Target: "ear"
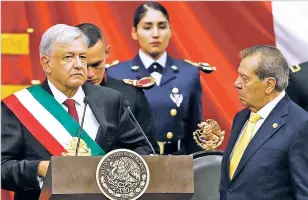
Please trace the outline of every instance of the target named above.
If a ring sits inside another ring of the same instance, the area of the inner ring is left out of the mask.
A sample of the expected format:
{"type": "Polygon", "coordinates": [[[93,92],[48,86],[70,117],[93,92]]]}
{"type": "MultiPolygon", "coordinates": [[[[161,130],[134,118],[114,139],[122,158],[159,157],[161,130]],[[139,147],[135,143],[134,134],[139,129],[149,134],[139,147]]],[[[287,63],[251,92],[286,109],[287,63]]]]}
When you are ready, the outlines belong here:
{"type": "Polygon", "coordinates": [[[131,30],[131,35],[132,39],[137,40],[138,40],[137,33],[137,29],[134,27],[132,27],[131,30]]]}
{"type": "Polygon", "coordinates": [[[277,83],[276,79],[272,77],[268,77],[270,78],[266,78],[266,93],[268,94],[272,93],[275,89],[275,87],[277,83]]]}
{"type": "Polygon", "coordinates": [[[46,75],[50,74],[51,72],[51,68],[50,63],[51,59],[47,56],[41,56],[40,61],[41,64],[46,75]]]}
{"type": "Polygon", "coordinates": [[[105,58],[109,58],[108,57],[110,54],[111,46],[109,45],[107,45],[105,53],[105,58]]]}

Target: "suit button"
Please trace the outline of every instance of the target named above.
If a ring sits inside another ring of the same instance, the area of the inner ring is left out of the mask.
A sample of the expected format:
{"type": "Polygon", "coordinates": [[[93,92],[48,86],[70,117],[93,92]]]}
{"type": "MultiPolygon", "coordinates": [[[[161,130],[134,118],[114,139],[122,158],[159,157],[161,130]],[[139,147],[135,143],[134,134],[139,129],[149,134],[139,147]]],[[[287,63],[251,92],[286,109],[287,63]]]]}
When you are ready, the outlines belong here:
{"type": "Polygon", "coordinates": [[[173,116],[175,116],[177,114],[177,110],[175,109],[171,109],[170,111],[170,115],[173,116]]]}
{"type": "Polygon", "coordinates": [[[229,196],[232,192],[232,189],[229,189],[227,193],[229,196]]]}
{"type": "Polygon", "coordinates": [[[173,138],[173,133],[172,132],[168,132],[167,135],[166,135],[169,140],[173,138]]]}

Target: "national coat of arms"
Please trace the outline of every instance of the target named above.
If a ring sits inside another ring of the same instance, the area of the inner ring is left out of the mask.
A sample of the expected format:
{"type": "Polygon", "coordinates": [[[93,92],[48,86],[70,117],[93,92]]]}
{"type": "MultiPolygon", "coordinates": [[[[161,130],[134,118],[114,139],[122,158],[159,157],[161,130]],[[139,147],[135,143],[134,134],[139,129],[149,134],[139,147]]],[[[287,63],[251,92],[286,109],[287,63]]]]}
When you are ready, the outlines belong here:
{"type": "Polygon", "coordinates": [[[119,149],[110,152],[103,157],[99,163],[97,168],[96,175],[96,179],[99,187],[103,194],[108,198],[112,200],[134,200],[139,198],[146,190],[149,183],[149,170],[147,165],[143,158],[138,154],[130,150],[123,149],[119,149]]]}

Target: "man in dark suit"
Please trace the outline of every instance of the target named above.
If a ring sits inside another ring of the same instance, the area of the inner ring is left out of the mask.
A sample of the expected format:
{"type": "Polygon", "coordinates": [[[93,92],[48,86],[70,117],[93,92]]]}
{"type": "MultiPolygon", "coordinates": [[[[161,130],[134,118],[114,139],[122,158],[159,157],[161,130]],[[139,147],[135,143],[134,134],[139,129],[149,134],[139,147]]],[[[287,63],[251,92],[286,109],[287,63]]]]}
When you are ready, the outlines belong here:
{"type": "Polygon", "coordinates": [[[238,91],[240,100],[243,105],[248,107],[236,114],[233,123],[231,135],[223,157],[220,187],[220,200],[303,200],[308,198],[308,175],[307,171],[308,163],[308,116],[305,111],[289,99],[284,90],[288,84],[289,69],[286,61],[280,51],[273,46],[259,45],[244,50],[240,52],[241,61],[238,69],[239,75],[234,84],[238,91]]]}
{"type": "Polygon", "coordinates": [[[157,154],[159,154],[159,148],[158,144],[156,140],[156,128],[153,113],[149,104],[146,98],[142,89],[131,86],[126,84],[119,80],[107,76],[105,69],[105,61],[110,51],[110,45],[107,46],[103,33],[96,25],[88,23],[84,23],[76,26],[88,37],[89,41],[89,48],[87,53],[88,69],[88,82],[117,90],[122,94],[124,99],[129,101],[131,109],[134,115],[147,136],[154,149],[157,154]]]}
{"type": "Polygon", "coordinates": [[[293,101],[307,111],[308,111],[308,62],[304,62],[304,63],[297,65],[291,66],[290,69],[290,81],[286,91],[292,101],[293,101]]]}
{"type": "Polygon", "coordinates": [[[47,78],[42,85],[33,86],[13,94],[2,101],[1,139],[1,173],[2,189],[15,191],[15,199],[37,200],[39,197],[42,180],[46,175],[51,155],[64,155],[67,149],[65,145],[76,138],[86,103],[90,104],[85,111],[85,120],[81,139],[92,149],[86,149],[90,155],[103,155],[107,152],[119,148],[125,148],[133,150],[140,154],[150,154],[151,150],[144,137],[129,116],[128,110],[124,106],[121,94],[115,90],[86,83],[86,71],[87,67],[86,58],[88,43],[86,36],[77,28],[62,24],[58,24],[47,30],[43,35],[40,46],[40,60],[47,78]],[[86,96],[87,102],[83,102],[86,96]]]}

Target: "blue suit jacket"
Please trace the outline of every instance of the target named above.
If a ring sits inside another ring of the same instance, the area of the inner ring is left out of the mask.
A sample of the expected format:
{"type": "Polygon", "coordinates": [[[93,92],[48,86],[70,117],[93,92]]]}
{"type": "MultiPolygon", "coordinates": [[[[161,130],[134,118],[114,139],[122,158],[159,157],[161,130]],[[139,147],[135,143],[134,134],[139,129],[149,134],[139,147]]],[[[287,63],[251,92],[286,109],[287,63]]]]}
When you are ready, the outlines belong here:
{"type": "MultiPolygon", "coordinates": [[[[167,135],[168,131],[173,133],[172,141],[185,138],[184,140],[186,149],[184,153],[192,153],[200,150],[193,140],[192,133],[198,128],[197,124],[201,122],[201,94],[202,94],[199,75],[199,69],[184,61],[172,59],[172,58],[168,56],[166,66],[163,72],[160,86],[155,85],[154,87],[149,90],[143,90],[152,108],[156,122],[157,130],[157,141],[168,141],[167,135]],[[179,94],[183,94],[183,100],[179,107],[171,100],[170,96],[174,87],[179,89],[179,94]],[[177,112],[176,116],[171,116],[170,111],[175,108],[177,112]],[[176,66],[178,70],[171,69],[171,66],[176,66]]],[[[130,79],[139,79],[150,75],[140,59],[139,54],[132,60],[126,61],[107,69],[107,75],[119,79],[129,78],[130,79]],[[131,66],[139,66],[139,70],[133,70],[131,66]]]]}
{"type": "Polygon", "coordinates": [[[286,95],[272,111],[251,141],[246,149],[232,180],[229,179],[229,172],[230,154],[244,125],[250,114],[250,112],[247,108],[239,112],[234,119],[231,135],[222,162],[222,167],[220,189],[220,200],[304,200],[308,200],[308,114],[288,98],[286,95]],[[275,129],[273,125],[275,123],[279,124],[275,129]]]}

